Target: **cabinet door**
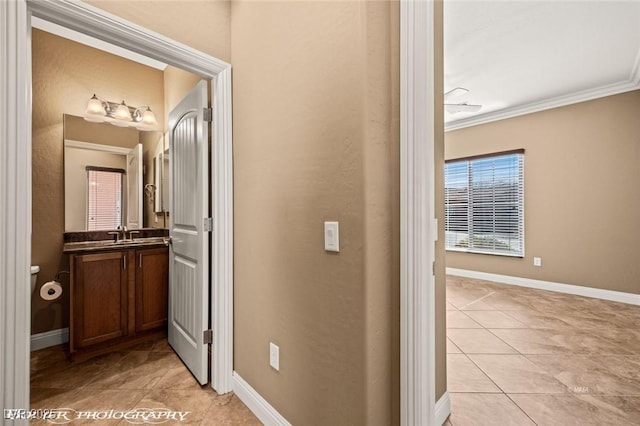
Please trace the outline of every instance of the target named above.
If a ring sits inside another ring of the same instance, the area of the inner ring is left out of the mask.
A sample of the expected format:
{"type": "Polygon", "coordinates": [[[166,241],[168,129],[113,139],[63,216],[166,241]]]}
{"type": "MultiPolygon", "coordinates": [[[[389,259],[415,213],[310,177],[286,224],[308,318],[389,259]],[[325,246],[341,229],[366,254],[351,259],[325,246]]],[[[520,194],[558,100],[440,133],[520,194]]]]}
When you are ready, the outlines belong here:
{"type": "Polygon", "coordinates": [[[127,335],[128,292],[127,265],[126,251],[111,252],[74,256],[73,263],[74,273],[73,277],[72,296],[73,347],[83,347],[127,335]]]}
{"type": "Polygon", "coordinates": [[[136,332],[144,331],[166,327],[168,312],[168,249],[163,247],[156,249],[141,249],[136,252],[136,260],[137,264],[136,271],[136,332]]]}

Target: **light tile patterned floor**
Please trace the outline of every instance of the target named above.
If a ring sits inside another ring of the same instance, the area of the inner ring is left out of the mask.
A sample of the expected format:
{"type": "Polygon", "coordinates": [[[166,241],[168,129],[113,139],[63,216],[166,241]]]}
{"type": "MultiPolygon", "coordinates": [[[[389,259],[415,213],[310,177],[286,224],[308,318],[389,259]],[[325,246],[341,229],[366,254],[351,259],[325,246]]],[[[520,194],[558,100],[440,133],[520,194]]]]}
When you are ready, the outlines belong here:
{"type": "MultiPolygon", "coordinates": [[[[118,351],[79,363],[72,363],[67,360],[63,345],[33,352],[31,356],[31,409],[71,408],[78,411],[111,410],[128,410],[136,408],[159,409],[188,412],[184,422],[170,421],[161,424],[222,425],[261,425],[259,421],[234,394],[219,395],[207,386],[201,387],[169,346],[166,339],[145,343],[126,351],[118,351]]],[[[115,424],[127,425],[131,423],[125,420],[80,421],[74,420],[71,425],[90,424],[110,425],[115,424]]],[[[41,420],[31,424],[52,424],[41,420]]]]}
{"type": "Polygon", "coordinates": [[[532,425],[617,425],[640,425],[640,307],[595,299],[500,284],[450,275],[447,279],[447,359],[448,389],[451,395],[452,414],[446,424],[455,426],[532,425]]]}

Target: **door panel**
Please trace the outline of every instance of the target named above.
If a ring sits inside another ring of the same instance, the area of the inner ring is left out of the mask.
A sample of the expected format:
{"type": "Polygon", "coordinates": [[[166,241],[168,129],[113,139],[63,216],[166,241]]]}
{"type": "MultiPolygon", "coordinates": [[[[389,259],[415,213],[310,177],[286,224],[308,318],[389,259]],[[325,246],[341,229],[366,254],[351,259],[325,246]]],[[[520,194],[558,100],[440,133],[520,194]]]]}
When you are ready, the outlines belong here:
{"type": "Polygon", "coordinates": [[[170,187],[170,234],[172,241],[170,253],[169,296],[169,318],[168,333],[169,343],[201,384],[206,384],[208,379],[207,356],[207,346],[203,342],[203,332],[208,328],[209,318],[208,300],[209,296],[209,233],[204,231],[204,222],[209,213],[208,183],[209,153],[209,126],[202,116],[207,105],[207,81],[201,81],[194,88],[169,115],[170,129],[169,133],[171,178],[170,187]]]}
{"type": "Polygon", "coordinates": [[[136,325],[135,330],[138,332],[166,327],[167,322],[168,302],[168,249],[164,248],[156,249],[143,249],[136,252],[137,265],[136,272],[136,325]]]}
{"type": "Polygon", "coordinates": [[[128,279],[125,256],[127,252],[118,251],[112,252],[75,256],[74,261],[74,275],[75,279],[74,296],[74,349],[121,337],[127,335],[128,279]]]}

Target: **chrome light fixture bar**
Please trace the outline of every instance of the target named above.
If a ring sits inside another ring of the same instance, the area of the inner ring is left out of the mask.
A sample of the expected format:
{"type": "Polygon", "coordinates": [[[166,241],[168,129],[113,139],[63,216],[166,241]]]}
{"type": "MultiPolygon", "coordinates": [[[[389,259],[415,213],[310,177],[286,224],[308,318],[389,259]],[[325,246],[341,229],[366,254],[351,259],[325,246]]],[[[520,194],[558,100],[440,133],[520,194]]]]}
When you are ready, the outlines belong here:
{"type": "Polygon", "coordinates": [[[89,100],[85,113],[84,120],[91,122],[107,122],[120,127],[135,127],[140,130],[146,131],[157,130],[158,123],[154,113],[151,110],[149,106],[133,107],[126,105],[124,99],[120,104],[108,101],[99,97],[95,93],[89,100]]]}

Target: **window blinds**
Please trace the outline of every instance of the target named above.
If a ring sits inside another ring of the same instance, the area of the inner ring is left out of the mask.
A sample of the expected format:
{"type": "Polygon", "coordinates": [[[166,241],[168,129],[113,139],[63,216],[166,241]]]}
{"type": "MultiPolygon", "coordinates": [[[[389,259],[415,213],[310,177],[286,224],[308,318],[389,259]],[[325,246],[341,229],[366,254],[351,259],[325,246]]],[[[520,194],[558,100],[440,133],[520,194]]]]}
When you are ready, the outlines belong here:
{"type": "Polygon", "coordinates": [[[87,230],[94,230],[115,229],[122,224],[123,199],[122,198],[123,188],[122,177],[125,170],[102,168],[87,166],[87,186],[88,190],[87,203],[87,230]]]}
{"type": "Polygon", "coordinates": [[[524,150],[449,161],[445,165],[445,241],[446,249],[460,251],[517,256],[524,257],[524,193],[523,188],[524,150]]]}

